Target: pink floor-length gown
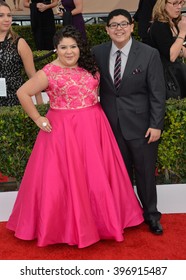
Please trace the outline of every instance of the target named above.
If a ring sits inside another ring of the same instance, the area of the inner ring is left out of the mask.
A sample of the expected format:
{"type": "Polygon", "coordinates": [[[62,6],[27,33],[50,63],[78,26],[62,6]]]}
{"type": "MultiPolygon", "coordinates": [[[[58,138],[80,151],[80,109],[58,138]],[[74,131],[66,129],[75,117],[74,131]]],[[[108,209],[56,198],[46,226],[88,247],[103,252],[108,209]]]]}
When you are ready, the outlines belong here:
{"type": "Polygon", "coordinates": [[[48,77],[49,85],[46,91],[50,99],[50,107],[47,116],[52,126],[52,132],[48,133],[41,130],[38,135],[26,168],[12,213],[7,223],[7,228],[14,231],[16,237],[25,240],[37,239],[38,246],[60,243],[66,243],[70,245],[76,245],[80,248],[88,246],[102,239],[113,239],[117,241],[124,241],[124,228],[138,225],[143,222],[143,212],[134,192],[131,184],[117,144],[107,119],[98,101],[98,93],[99,77],[93,78],[91,74],[80,67],[72,68],[62,68],[51,63],[45,66],[43,70],[48,77]]]}

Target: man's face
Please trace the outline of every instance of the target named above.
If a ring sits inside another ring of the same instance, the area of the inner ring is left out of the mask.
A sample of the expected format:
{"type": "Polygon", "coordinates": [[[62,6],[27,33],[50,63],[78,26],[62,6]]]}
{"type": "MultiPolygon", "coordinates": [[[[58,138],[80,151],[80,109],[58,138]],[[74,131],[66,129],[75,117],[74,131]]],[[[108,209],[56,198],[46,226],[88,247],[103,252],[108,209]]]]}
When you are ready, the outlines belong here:
{"type": "Polygon", "coordinates": [[[133,31],[134,27],[134,24],[130,24],[127,18],[122,15],[119,15],[112,18],[109,23],[109,26],[106,26],[106,29],[107,33],[118,48],[122,48],[129,40],[133,31]]]}

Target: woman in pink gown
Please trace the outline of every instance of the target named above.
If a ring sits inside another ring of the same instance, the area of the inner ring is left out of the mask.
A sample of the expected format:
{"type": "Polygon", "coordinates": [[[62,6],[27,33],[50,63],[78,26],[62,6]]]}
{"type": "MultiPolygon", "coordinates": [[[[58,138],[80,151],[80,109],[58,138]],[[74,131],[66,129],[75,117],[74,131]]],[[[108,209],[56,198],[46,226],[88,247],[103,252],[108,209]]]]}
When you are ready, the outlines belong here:
{"type": "Polygon", "coordinates": [[[67,26],[57,32],[54,38],[54,44],[57,50],[58,58],[38,72],[18,90],[17,95],[24,109],[40,129],[39,133],[25,171],[13,210],[6,227],[15,232],[15,236],[21,239],[28,240],[37,239],[38,246],[60,243],[66,243],[70,245],[76,245],[80,248],[88,246],[102,239],[113,239],[117,241],[123,241],[124,228],[138,225],[143,222],[143,212],[131,185],[123,160],[107,119],[98,101],[99,74],[89,50],[82,46],[82,40],[79,32],[72,27],[67,26]],[[40,116],[30,97],[45,89],[50,99],[50,108],[46,117],[40,116]]]}

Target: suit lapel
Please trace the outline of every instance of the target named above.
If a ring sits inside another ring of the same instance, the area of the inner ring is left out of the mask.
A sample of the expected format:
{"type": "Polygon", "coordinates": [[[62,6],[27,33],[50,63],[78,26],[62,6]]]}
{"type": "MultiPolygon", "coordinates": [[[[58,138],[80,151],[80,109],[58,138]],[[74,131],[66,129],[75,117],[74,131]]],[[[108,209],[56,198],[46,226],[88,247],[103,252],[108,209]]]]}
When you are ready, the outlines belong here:
{"type": "Polygon", "coordinates": [[[132,39],[132,43],[131,47],[127,61],[124,73],[123,72],[122,82],[130,75],[131,75],[134,69],[135,69],[134,67],[136,60],[137,53],[138,47],[138,45],[136,41],[134,40],[136,39],[132,39]]]}
{"type": "MultiPolygon", "coordinates": [[[[125,79],[132,73],[135,68],[136,57],[137,55],[138,45],[135,39],[132,39],[132,43],[128,58],[126,65],[125,70],[122,77],[120,88],[123,83],[125,83],[125,79]]],[[[112,46],[111,42],[108,42],[104,48],[103,47],[104,53],[102,53],[103,57],[103,69],[105,77],[108,77],[110,85],[112,85],[115,91],[115,87],[112,78],[110,74],[109,67],[109,61],[111,46],[112,46]]]]}

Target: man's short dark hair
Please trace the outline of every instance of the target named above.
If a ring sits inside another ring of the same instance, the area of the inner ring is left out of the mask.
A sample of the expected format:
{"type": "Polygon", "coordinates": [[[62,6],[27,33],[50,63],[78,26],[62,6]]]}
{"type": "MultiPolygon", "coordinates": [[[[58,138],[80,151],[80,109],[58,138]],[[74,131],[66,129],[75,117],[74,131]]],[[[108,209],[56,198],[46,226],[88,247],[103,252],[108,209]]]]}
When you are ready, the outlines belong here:
{"type": "Polygon", "coordinates": [[[116,9],[112,11],[108,14],[107,21],[107,27],[109,24],[111,19],[116,16],[122,15],[127,18],[130,24],[134,23],[133,22],[131,15],[127,10],[121,9],[116,9]]]}

